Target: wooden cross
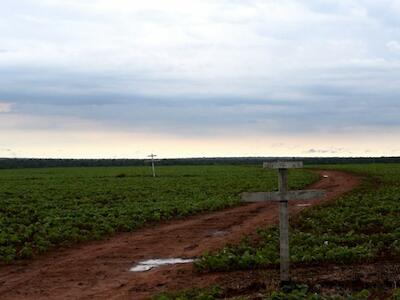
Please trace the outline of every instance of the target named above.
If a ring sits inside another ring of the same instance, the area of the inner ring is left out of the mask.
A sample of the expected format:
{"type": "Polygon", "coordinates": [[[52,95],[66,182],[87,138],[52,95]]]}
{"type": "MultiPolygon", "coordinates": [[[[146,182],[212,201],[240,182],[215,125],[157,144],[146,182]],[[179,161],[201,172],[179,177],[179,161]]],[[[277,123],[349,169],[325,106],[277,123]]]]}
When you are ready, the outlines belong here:
{"type": "Polygon", "coordinates": [[[303,168],[303,163],[299,161],[279,161],[277,162],[265,162],[263,165],[264,168],[278,169],[279,188],[279,192],[267,192],[241,193],[242,201],[247,202],[275,201],[279,202],[279,221],[280,243],[280,275],[281,285],[290,282],[289,265],[289,224],[288,201],[295,200],[308,200],[325,197],[325,192],[322,190],[310,190],[288,191],[288,169],[297,168],[303,168]]]}

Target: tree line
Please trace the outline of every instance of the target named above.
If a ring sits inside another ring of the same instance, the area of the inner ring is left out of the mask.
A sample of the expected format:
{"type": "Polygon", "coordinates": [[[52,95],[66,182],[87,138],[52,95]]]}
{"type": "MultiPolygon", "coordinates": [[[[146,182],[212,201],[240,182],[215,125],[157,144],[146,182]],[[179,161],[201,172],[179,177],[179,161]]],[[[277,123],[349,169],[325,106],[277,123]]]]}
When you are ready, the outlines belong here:
{"type": "MultiPolygon", "coordinates": [[[[217,157],[213,158],[189,158],[167,159],[160,159],[156,161],[157,165],[245,165],[254,165],[261,164],[265,161],[284,160],[302,160],[307,165],[323,164],[374,163],[400,163],[400,157],[278,157],[217,157]]],[[[144,166],[149,165],[150,160],[146,159],[56,159],[16,158],[0,158],[0,169],[31,168],[58,167],[91,167],[126,166],[144,166]]]]}

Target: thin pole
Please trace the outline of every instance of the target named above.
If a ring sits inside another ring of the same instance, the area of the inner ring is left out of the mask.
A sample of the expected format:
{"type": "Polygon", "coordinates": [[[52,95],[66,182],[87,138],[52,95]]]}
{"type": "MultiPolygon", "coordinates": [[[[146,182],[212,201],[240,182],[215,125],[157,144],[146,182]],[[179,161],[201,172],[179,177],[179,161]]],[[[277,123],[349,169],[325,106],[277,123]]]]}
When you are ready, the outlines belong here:
{"type": "MultiPolygon", "coordinates": [[[[280,240],[280,277],[281,283],[285,283],[290,281],[289,266],[289,226],[288,203],[288,199],[284,199],[280,201],[279,208],[279,218],[280,240]]],[[[287,180],[288,174],[288,169],[278,169],[279,181],[279,191],[282,193],[286,193],[288,189],[288,184],[287,180]]]]}
{"type": "Polygon", "coordinates": [[[152,169],[153,177],[156,177],[155,171],[154,160],[153,155],[152,158],[152,169]]]}
{"type": "Polygon", "coordinates": [[[153,177],[157,177],[156,176],[155,170],[154,157],[158,156],[156,155],[152,154],[147,157],[151,157],[152,171],[152,173],[153,177]]]}

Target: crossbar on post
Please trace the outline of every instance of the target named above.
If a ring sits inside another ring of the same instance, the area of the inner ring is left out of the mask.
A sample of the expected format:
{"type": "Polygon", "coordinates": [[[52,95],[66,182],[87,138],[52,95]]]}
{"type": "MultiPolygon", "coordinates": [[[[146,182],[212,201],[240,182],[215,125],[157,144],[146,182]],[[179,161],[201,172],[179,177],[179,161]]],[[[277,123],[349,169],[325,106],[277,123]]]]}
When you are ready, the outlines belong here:
{"type": "Polygon", "coordinates": [[[155,167],[154,160],[154,159],[157,155],[153,154],[147,156],[151,158],[152,172],[152,176],[155,177],[156,177],[155,167]]]}
{"type": "Polygon", "coordinates": [[[289,269],[290,265],[289,240],[289,219],[288,202],[292,200],[310,200],[325,197],[325,192],[321,190],[310,190],[288,191],[288,169],[295,168],[302,168],[304,163],[297,161],[279,161],[277,162],[267,162],[263,164],[263,168],[277,169],[278,173],[279,188],[279,192],[266,192],[246,193],[242,193],[242,201],[249,202],[272,201],[279,201],[279,224],[280,246],[280,276],[281,284],[284,285],[290,281],[290,273],[289,269]]]}

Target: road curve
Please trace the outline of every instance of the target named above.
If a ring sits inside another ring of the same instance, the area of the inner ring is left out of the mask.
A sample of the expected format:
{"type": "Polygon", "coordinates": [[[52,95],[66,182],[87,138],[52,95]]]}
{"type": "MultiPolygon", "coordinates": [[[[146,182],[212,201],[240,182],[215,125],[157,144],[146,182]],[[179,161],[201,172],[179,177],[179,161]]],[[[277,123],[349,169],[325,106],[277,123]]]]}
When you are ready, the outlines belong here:
{"type": "MultiPolygon", "coordinates": [[[[106,240],[84,243],[68,249],[59,249],[29,261],[17,262],[11,265],[0,267],[0,299],[133,299],[146,299],[152,295],[161,291],[207,285],[214,282],[215,278],[212,274],[200,277],[193,269],[192,265],[183,265],[167,266],[140,273],[135,273],[128,271],[134,264],[144,259],[157,258],[180,257],[189,258],[201,255],[204,251],[221,248],[227,243],[236,243],[246,234],[252,233],[258,227],[276,223],[278,219],[278,206],[274,203],[252,203],[220,211],[193,216],[182,220],[176,220],[128,233],[119,234],[106,240]]],[[[355,188],[360,182],[360,178],[344,172],[336,171],[318,171],[322,179],[309,187],[315,189],[324,189],[327,193],[325,198],[310,202],[315,205],[332,200],[355,188]]],[[[296,205],[302,202],[290,203],[291,214],[297,213],[306,207],[296,205]]]]}

